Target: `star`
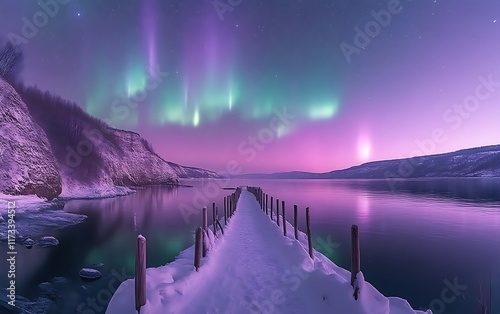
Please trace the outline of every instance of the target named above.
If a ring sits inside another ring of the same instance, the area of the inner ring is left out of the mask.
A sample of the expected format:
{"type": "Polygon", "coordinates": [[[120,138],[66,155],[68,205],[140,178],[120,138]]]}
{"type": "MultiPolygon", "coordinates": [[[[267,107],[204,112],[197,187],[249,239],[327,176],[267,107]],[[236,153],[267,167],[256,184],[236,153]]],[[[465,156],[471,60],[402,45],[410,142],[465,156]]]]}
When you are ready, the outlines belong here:
{"type": "Polygon", "coordinates": [[[497,21],[496,18],[493,22],[494,23],[498,22],[497,21]]]}
{"type": "Polygon", "coordinates": [[[79,18],[81,15],[81,13],[78,12],[77,15],[79,18]]]}

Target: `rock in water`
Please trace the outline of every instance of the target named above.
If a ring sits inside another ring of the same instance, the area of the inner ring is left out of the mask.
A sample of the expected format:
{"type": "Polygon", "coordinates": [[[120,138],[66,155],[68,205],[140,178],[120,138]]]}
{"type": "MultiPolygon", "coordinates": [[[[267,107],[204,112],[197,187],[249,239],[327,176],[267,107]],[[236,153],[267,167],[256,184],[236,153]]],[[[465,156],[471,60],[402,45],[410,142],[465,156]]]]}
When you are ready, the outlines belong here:
{"type": "Polygon", "coordinates": [[[33,248],[32,247],[35,243],[35,241],[33,239],[29,238],[27,238],[23,243],[23,245],[27,247],[29,249],[33,248]]]}
{"type": "Polygon", "coordinates": [[[82,268],[79,273],[79,275],[82,279],[87,280],[95,280],[100,278],[101,277],[101,273],[98,270],[90,268],[82,268]]]}
{"type": "Polygon", "coordinates": [[[55,237],[51,236],[45,236],[41,238],[40,238],[37,243],[39,246],[46,247],[56,246],[60,243],[59,242],[55,237]]]}

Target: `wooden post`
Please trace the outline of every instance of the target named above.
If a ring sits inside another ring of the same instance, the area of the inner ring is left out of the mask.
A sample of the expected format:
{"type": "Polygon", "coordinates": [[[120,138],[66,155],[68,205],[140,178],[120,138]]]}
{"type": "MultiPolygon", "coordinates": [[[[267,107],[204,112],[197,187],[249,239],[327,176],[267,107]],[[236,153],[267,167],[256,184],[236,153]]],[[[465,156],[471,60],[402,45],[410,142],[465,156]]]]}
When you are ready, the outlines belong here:
{"type": "Polygon", "coordinates": [[[265,209],[265,193],[263,193],[262,195],[261,202],[262,200],[261,208],[263,212],[265,209]]]}
{"type": "Polygon", "coordinates": [[[227,208],[226,197],[224,197],[224,222],[226,226],[227,224],[227,208]]]}
{"type": "Polygon", "coordinates": [[[220,226],[219,219],[218,210],[218,206],[216,206],[215,210],[216,216],[217,230],[221,230],[222,229],[218,227],[220,226]]]}
{"type": "Polygon", "coordinates": [[[308,242],[309,254],[312,259],[313,259],[313,253],[312,242],[311,233],[310,222],[309,207],[307,207],[306,210],[306,218],[307,232],[308,242]]]}
{"type": "Polygon", "coordinates": [[[208,225],[207,208],[205,205],[203,208],[203,215],[202,226],[205,232],[206,228],[207,230],[208,225]]]}
{"type": "Polygon", "coordinates": [[[218,234],[217,233],[216,215],[216,206],[214,201],[213,203],[212,209],[213,215],[213,223],[214,235],[218,234]]]}
{"type": "Polygon", "coordinates": [[[360,257],[359,234],[358,225],[352,225],[351,229],[352,247],[351,270],[351,284],[354,289],[353,295],[356,301],[358,299],[359,291],[359,287],[355,287],[354,285],[357,275],[360,271],[360,257]]]}
{"type": "Polygon", "coordinates": [[[198,227],[196,231],[195,240],[195,247],[194,262],[194,266],[196,270],[197,272],[200,266],[200,262],[203,248],[203,231],[201,227],[198,227]]]}
{"type": "Polygon", "coordinates": [[[268,214],[268,195],[266,193],[265,207],[266,207],[265,210],[267,216],[268,214]]]}
{"type": "Polygon", "coordinates": [[[273,219],[273,206],[274,200],[273,202],[273,197],[271,197],[271,202],[270,213],[270,217],[272,221],[273,219]]]}
{"type": "Polygon", "coordinates": [[[294,205],[294,230],[295,238],[298,239],[298,216],[297,205],[294,205]]]}
{"type": "Polygon", "coordinates": [[[205,257],[207,252],[207,248],[205,242],[205,237],[208,226],[207,208],[205,205],[203,208],[203,226],[202,224],[203,230],[203,257],[205,257]]]}
{"type": "Polygon", "coordinates": [[[138,313],[140,313],[140,308],[146,304],[146,239],[141,234],[137,238],[137,246],[135,268],[135,306],[138,313]]]}
{"type": "Polygon", "coordinates": [[[279,199],[276,199],[276,213],[277,221],[277,225],[280,226],[279,211],[279,199]]]}
{"type": "Polygon", "coordinates": [[[285,208],[285,201],[282,201],[282,217],[284,236],[286,236],[287,235],[286,226],[285,208]]]}

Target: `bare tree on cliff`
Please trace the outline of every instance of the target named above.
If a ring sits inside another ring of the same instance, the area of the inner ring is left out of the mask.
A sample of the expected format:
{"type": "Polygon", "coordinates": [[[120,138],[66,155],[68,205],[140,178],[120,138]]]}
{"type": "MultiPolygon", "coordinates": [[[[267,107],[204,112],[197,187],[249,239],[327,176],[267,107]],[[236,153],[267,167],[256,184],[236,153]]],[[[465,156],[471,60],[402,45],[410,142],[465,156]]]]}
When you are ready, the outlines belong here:
{"type": "Polygon", "coordinates": [[[24,62],[24,55],[21,49],[15,46],[8,40],[4,45],[0,47],[0,76],[4,78],[7,81],[12,83],[19,80],[21,71],[22,71],[24,62]]]}

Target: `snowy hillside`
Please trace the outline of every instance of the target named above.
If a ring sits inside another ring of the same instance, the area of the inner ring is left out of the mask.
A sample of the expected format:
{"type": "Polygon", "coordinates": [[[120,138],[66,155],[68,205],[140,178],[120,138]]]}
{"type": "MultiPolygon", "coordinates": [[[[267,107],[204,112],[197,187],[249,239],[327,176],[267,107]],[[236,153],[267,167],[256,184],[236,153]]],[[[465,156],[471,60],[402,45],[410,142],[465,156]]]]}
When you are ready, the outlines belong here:
{"type": "Polygon", "coordinates": [[[179,178],[222,178],[222,176],[212,171],[200,168],[199,168],[184,166],[172,162],[168,162],[168,163],[176,173],[179,178]]]}
{"type": "Polygon", "coordinates": [[[51,199],[59,196],[66,197],[95,197],[123,195],[133,191],[128,187],[163,184],[178,184],[178,178],[171,166],[153,151],[150,144],[136,133],[111,128],[101,121],[88,115],[76,105],[33,88],[18,87],[19,95],[10,84],[0,80],[0,180],[0,192],[17,195],[22,194],[32,194],[51,199]]]}
{"type": "Polygon", "coordinates": [[[177,184],[178,180],[176,173],[167,162],[150,150],[145,141],[136,133],[106,127],[103,131],[107,133],[107,138],[97,138],[89,136],[87,140],[91,143],[95,154],[92,158],[98,160],[97,167],[92,170],[92,180],[81,177],[81,169],[77,169],[84,164],[61,163],[61,167],[63,174],[63,197],[87,197],[100,196],[123,195],[131,191],[126,187],[135,187],[148,185],[177,184]]]}
{"type": "Polygon", "coordinates": [[[337,170],[325,173],[293,172],[289,172],[269,174],[249,174],[244,177],[263,178],[311,179],[374,179],[399,178],[460,177],[500,177],[500,145],[481,147],[461,150],[449,153],[416,157],[407,159],[401,159],[369,162],[361,165],[342,170],[337,170]]]}
{"type": "Polygon", "coordinates": [[[53,199],[61,193],[61,181],[56,160],[53,155],[49,142],[45,133],[33,120],[26,105],[14,89],[0,77],[0,191],[6,194],[21,195],[34,194],[47,199],[53,199]]]}

